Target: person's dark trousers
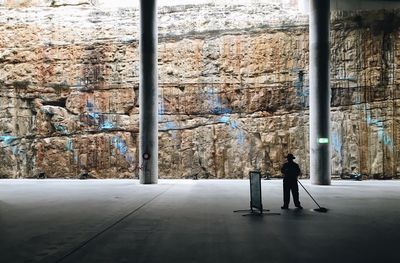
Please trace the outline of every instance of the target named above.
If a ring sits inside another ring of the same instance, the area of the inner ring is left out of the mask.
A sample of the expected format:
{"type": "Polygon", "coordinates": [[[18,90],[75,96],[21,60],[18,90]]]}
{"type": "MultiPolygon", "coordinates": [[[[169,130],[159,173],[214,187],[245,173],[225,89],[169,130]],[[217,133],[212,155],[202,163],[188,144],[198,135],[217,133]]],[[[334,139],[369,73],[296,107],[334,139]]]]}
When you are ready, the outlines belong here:
{"type": "Polygon", "coordinates": [[[293,200],[296,207],[300,207],[299,194],[297,180],[284,180],[283,183],[284,201],[284,207],[288,208],[287,207],[289,206],[290,198],[290,191],[292,191],[293,200]]]}

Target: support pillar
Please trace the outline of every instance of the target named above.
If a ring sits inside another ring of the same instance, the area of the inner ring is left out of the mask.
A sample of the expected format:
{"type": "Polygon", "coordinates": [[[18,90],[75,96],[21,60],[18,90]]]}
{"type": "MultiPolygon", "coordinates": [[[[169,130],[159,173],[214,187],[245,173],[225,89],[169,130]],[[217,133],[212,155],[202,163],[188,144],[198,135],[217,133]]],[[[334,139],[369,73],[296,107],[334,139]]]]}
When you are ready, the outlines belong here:
{"type": "Polygon", "coordinates": [[[158,180],[158,84],[157,61],[157,46],[158,42],[157,31],[157,7],[156,0],[140,0],[140,33],[139,44],[140,66],[139,105],[140,116],[139,147],[139,162],[141,166],[139,177],[141,184],[155,184],[158,180]]]}
{"type": "Polygon", "coordinates": [[[309,45],[310,63],[309,67],[310,99],[309,107],[310,111],[310,117],[309,121],[310,129],[310,178],[312,184],[323,185],[330,185],[331,181],[330,140],[330,89],[329,64],[330,56],[329,33],[330,11],[330,0],[310,0],[309,33],[309,45]]]}

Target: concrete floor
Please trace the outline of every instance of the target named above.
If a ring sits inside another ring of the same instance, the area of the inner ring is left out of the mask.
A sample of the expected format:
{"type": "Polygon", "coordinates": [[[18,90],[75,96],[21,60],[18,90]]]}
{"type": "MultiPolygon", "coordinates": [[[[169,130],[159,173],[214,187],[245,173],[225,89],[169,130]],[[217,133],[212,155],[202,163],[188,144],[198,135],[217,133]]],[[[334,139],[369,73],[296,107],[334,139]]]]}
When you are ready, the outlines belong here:
{"type": "Polygon", "coordinates": [[[281,215],[247,216],[232,212],[237,209],[247,209],[249,204],[249,182],[245,180],[162,180],[156,185],[140,185],[137,180],[50,180],[0,180],[0,262],[177,262],[211,262],[220,263],[251,262],[255,263],[268,262],[400,262],[397,253],[400,246],[400,181],[333,181],[332,186],[311,186],[308,180],[302,181],[323,207],[329,208],[328,213],[317,213],[310,210],[316,206],[300,188],[300,197],[304,210],[291,209],[287,211],[281,211],[282,199],[282,180],[262,181],[264,207],[281,215]]]}

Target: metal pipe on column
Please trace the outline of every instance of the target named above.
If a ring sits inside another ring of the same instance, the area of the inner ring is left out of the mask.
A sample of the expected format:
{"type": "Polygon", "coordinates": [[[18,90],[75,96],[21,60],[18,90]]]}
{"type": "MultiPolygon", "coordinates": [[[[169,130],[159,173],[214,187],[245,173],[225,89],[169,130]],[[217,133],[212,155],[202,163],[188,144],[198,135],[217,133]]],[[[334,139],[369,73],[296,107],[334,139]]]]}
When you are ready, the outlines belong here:
{"type": "Polygon", "coordinates": [[[330,91],[329,72],[330,48],[329,39],[330,7],[330,0],[310,0],[309,33],[309,55],[310,63],[309,67],[310,99],[309,105],[310,111],[310,117],[309,121],[310,135],[309,141],[310,145],[310,178],[312,184],[323,185],[331,185],[331,179],[330,126],[330,91]]]}
{"type": "Polygon", "coordinates": [[[140,31],[139,45],[140,67],[139,104],[140,117],[139,146],[139,162],[141,166],[139,177],[141,184],[155,184],[158,180],[158,83],[157,60],[157,46],[158,42],[157,21],[157,0],[140,0],[140,31]]]}

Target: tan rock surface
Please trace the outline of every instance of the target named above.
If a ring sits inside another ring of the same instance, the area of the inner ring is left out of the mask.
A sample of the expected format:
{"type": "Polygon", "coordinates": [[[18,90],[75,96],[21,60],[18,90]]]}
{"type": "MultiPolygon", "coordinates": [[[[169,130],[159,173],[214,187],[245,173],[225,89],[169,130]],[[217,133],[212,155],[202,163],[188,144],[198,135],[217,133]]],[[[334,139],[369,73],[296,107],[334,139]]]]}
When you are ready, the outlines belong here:
{"type": "MultiPolygon", "coordinates": [[[[246,178],[249,170],[258,169],[265,175],[280,176],[279,168],[288,152],[295,154],[305,176],[308,175],[308,44],[307,19],[293,10],[281,9],[275,5],[214,7],[204,5],[198,6],[165,7],[159,10],[159,136],[160,140],[159,167],[161,178],[246,178]]],[[[137,9],[100,10],[87,5],[51,7],[43,1],[42,7],[11,9],[0,7],[0,129],[0,177],[32,177],[42,170],[50,177],[76,178],[85,171],[97,178],[123,178],[136,177],[138,173],[138,71],[137,9]]],[[[334,14],[332,18],[331,80],[332,96],[332,175],[360,172],[374,178],[400,176],[399,153],[400,129],[400,71],[397,66],[400,60],[399,12],[346,12],[334,14]],[[392,27],[378,28],[386,22],[392,27]]]]}

